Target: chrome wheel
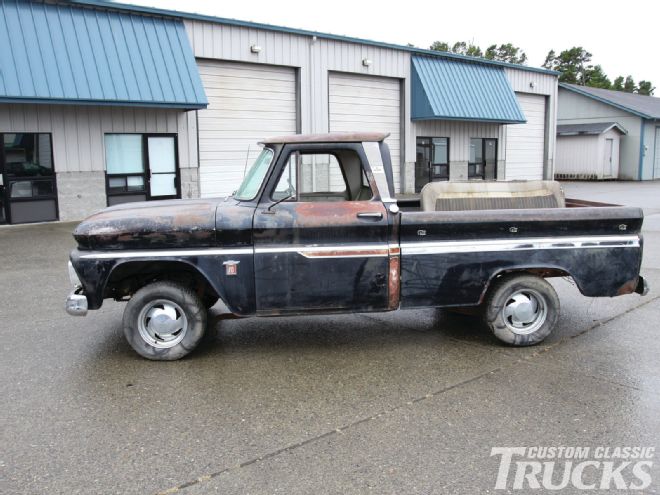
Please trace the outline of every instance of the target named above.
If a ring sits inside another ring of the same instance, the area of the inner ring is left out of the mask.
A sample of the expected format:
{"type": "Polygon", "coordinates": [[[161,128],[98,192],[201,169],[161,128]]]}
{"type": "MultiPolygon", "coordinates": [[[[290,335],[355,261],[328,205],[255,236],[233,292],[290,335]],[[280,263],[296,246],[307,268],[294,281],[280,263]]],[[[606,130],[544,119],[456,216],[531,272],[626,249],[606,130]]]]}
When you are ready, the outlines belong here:
{"type": "Polygon", "coordinates": [[[141,338],[148,344],[153,347],[164,349],[173,347],[180,343],[184,338],[188,330],[188,321],[184,312],[180,306],[172,301],[164,299],[158,299],[147,303],[140,312],[138,318],[138,328],[141,338]]]}
{"type": "Polygon", "coordinates": [[[518,335],[527,335],[535,332],[545,323],[547,316],[547,305],[545,299],[539,292],[529,289],[524,289],[513,293],[507,300],[502,310],[502,314],[505,325],[514,333],[518,335]]]}

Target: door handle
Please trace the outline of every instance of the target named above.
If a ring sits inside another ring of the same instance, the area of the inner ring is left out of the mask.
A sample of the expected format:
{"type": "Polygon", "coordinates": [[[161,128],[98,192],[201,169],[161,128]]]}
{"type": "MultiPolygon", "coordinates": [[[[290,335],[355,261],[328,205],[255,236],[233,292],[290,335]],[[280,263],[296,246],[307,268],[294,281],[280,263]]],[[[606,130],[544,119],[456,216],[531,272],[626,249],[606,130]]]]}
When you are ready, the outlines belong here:
{"type": "Polygon", "coordinates": [[[360,218],[367,218],[382,219],[384,215],[380,212],[360,212],[362,213],[357,213],[357,217],[360,218]]]}

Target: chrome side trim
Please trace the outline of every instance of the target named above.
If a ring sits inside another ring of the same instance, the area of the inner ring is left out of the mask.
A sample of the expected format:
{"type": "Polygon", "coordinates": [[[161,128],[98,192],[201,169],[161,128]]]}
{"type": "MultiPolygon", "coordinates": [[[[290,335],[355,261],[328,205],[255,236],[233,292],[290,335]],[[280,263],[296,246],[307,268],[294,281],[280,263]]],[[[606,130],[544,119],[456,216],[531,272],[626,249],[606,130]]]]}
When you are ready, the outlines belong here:
{"type": "MultiPolygon", "coordinates": [[[[582,249],[624,247],[640,247],[640,237],[636,235],[627,235],[623,236],[596,236],[481,240],[468,241],[408,242],[400,245],[402,255],[422,255],[426,254],[513,251],[543,249],[582,249]]],[[[254,248],[227,248],[133,251],[97,252],[79,255],[81,259],[109,259],[218,256],[289,253],[297,253],[308,258],[382,257],[386,257],[398,246],[385,243],[373,244],[339,245],[335,246],[321,245],[261,247],[254,248]]]]}
{"type": "Polygon", "coordinates": [[[611,248],[616,247],[640,247],[640,236],[632,235],[626,236],[593,236],[546,238],[530,238],[495,240],[424,242],[415,242],[401,243],[402,255],[417,255],[436,254],[511,251],[539,250],[578,249],[611,248]]]}
{"type": "Polygon", "coordinates": [[[200,256],[219,256],[230,255],[253,254],[253,247],[248,248],[236,248],[220,249],[216,248],[202,249],[163,250],[139,251],[98,252],[80,255],[80,259],[113,259],[136,258],[183,257],[200,256]]]}
{"type": "Polygon", "coordinates": [[[389,253],[387,244],[376,244],[370,245],[350,245],[328,246],[320,246],[316,245],[308,246],[259,247],[256,250],[256,254],[296,253],[308,258],[338,258],[361,257],[387,257],[389,253]]]}

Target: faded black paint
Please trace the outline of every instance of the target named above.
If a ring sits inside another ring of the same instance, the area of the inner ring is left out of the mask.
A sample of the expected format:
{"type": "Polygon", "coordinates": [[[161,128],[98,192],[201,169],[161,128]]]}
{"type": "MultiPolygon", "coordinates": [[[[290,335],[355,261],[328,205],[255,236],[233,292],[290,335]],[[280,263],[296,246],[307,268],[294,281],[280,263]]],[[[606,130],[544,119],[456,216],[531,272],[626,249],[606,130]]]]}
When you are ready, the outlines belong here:
{"type": "MultiPolygon", "coordinates": [[[[641,209],[606,206],[571,200],[568,208],[517,210],[389,213],[382,201],[360,143],[274,144],[275,158],[255,201],[237,201],[232,198],[186,201],[180,200],[122,205],[101,211],[81,223],[73,233],[80,247],[71,256],[92,310],[100,307],[104,298],[125,296],[125,282],[134,269],[155,277],[170,276],[180,269],[192,271],[239,316],[316,312],[383,311],[401,306],[467,306],[479,304],[492,278],[509,271],[528,270],[571,274],[585,296],[613,296],[637,289],[642,248],[620,248],[537,250],[421,255],[405,255],[391,263],[388,255],[369,256],[369,250],[350,257],[302,256],[295,248],[314,246],[340,249],[348,245],[391,247],[390,256],[398,256],[398,243],[462,240],[513,239],[524,237],[547,237],[639,234],[642,223],[641,209]],[[371,201],[312,203],[285,202],[271,208],[270,193],[290,151],[303,148],[328,152],[334,148],[355,149],[365,165],[374,196],[371,201]],[[82,253],[125,251],[167,250],[167,256],[102,259],[82,259],[82,253]],[[192,256],[177,255],[176,249],[233,248],[248,249],[246,253],[192,256]],[[239,261],[237,276],[226,276],[223,262],[239,261]],[[358,213],[381,213],[381,218],[359,218],[358,213]],[[400,286],[392,286],[398,282],[391,274],[400,274],[400,286]],[[162,266],[167,266],[166,273],[158,273],[162,266]]],[[[393,192],[392,175],[386,146],[380,146],[390,188],[393,192]]],[[[414,201],[404,206],[415,208],[414,201]]]]}

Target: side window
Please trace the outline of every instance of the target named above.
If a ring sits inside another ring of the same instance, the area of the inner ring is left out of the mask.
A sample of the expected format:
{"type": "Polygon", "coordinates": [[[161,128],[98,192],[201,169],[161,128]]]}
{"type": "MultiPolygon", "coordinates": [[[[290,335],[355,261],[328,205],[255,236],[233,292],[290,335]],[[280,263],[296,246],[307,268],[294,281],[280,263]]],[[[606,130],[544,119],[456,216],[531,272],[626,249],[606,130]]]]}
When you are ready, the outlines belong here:
{"type": "Polygon", "coordinates": [[[358,154],[352,150],[339,150],[335,153],[319,153],[297,152],[290,155],[271,197],[276,201],[286,198],[290,201],[311,202],[347,201],[370,200],[373,195],[364,171],[358,154]]]}

